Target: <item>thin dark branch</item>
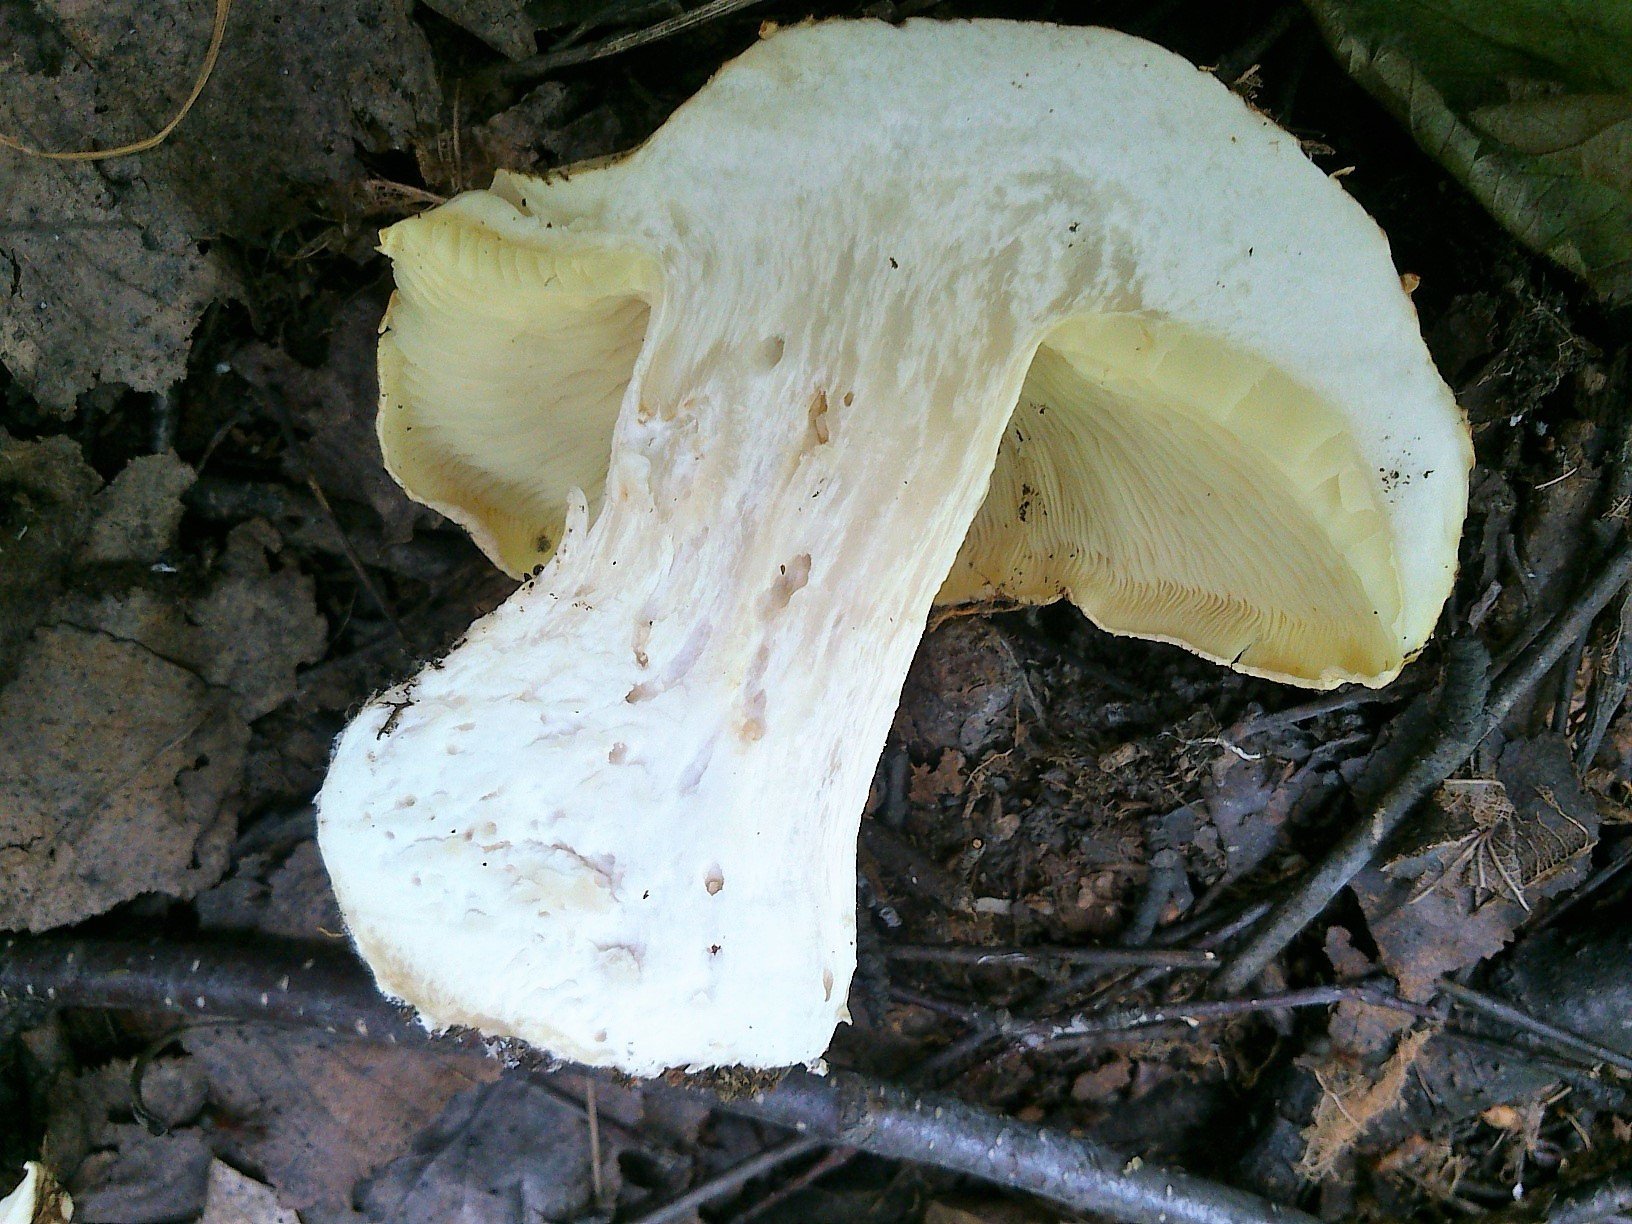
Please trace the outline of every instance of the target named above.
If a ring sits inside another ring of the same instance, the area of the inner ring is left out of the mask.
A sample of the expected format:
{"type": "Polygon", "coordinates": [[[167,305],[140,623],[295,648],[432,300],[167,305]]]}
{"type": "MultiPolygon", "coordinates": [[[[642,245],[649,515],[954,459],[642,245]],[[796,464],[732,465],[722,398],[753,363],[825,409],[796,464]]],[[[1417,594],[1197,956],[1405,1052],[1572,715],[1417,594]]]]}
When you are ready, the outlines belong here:
{"type": "Polygon", "coordinates": [[[1144,1028],[1180,1023],[1191,1026],[1265,1012],[1329,1006],[1344,1002],[1355,1002],[1402,1012],[1426,1019],[1438,1020],[1442,1016],[1435,1009],[1374,990],[1355,986],[1325,986],[1231,999],[1194,1001],[1092,1013],[1059,1021],[1012,1023],[1004,1026],[1004,1033],[1047,1048],[1064,1048],[1079,1044],[1095,1044],[1102,1034],[1135,1032],[1144,1028]]]}
{"type": "Polygon", "coordinates": [[[820,1140],[803,1137],[795,1137],[783,1141],[702,1182],[687,1192],[652,1210],[634,1218],[629,1224],[672,1224],[693,1220],[699,1208],[736,1192],[750,1181],[815,1151],[823,1146],[820,1140]]]}
{"type": "Polygon", "coordinates": [[[916,1097],[904,1088],[867,1082],[844,1072],[821,1077],[795,1071],[774,1090],[744,1104],[760,1118],[888,1158],[922,1162],[993,1181],[1077,1210],[1140,1224],[1311,1224],[1315,1217],[1247,1193],[1183,1174],[1134,1162],[1066,1134],[998,1117],[947,1096],[916,1097]]]}
{"type": "Polygon", "coordinates": [[[978,947],[963,945],[940,945],[918,944],[886,946],[882,949],[889,959],[916,963],[1043,968],[1061,964],[1107,967],[1156,967],[1190,969],[1211,969],[1218,963],[1217,954],[1209,951],[1181,949],[1072,947],[1055,945],[978,947]]]}
{"type": "Polygon", "coordinates": [[[1539,1019],[1501,999],[1450,981],[1440,982],[1439,990],[1460,1005],[1519,1029],[1545,1042],[1595,1062],[1605,1063],[1632,1074],[1632,1056],[1539,1019]]]}
{"type": "MultiPolygon", "coordinates": [[[[947,1096],[924,1095],[841,1071],[822,1076],[794,1071],[752,1098],[728,1099],[707,1092],[710,1104],[788,1128],[813,1141],[856,1148],[882,1157],[930,1164],[1042,1197],[1075,1211],[1096,1213],[1135,1224],[1313,1224],[1313,1217],[1232,1188],[1155,1165],[1142,1165],[1081,1138],[988,1113],[947,1096]]],[[[379,997],[364,968],[342,949],[264,940],[252,944],[109,941],[15,936],[0,944],[0,1001],[238,1018],[299,1024],[370,1040],[470,1050],[483,1048],[475,1036],[430,1038],[406,1012],[379,997]]],[[[546,1065],[536,1053],[519,1047],[507,1052],[520,1066],[536,1070],[546,1065]]]]}
{"type": "Polygon", "coordinates": [[[1217,994],[1240,994],[1286,946],[1304,930],[1363,868],[1416,805],[1463,763],[1524,696],[1590,628],[1594,620],[1632,577],[1632,544],[1622,543],[1569,605],[1537,635],[1532,643],[1487,689],[1485,650],[1474,641],[1453,642],[1437,710],[1438,732],[1368,812],[1287,899],[1279,905],[1216,982],[1217,994]]]}
{"type": "Polygon", "coordinates": [[[1486,720],[1492,729],[1506,718],[1516,704],[1558,661],[1572,644],[1586,635],[1596,618],[1632,579],[1632,543],[1623,542],[1599,567],[1595,576],[1580,591],[1572,602],[1550,622],[1529,648],[1509,665],[1492,684],[1486,720]]]}
{"type": "Polygon", "coordinates": [[[1408,694],[1402,692],[1400,684],[1381,689],[1370,689],[1355,684],[1330,692],[1280,711],[1260,714],[1239,722],[1225,734],[1224,738],[1237,740],[1270,731],[1280,730],[1327,714],[1345,711],[1369,704],[1398,701],[1408,694]]]}
{"type": "Polygon", "coordinates": [[[1607,734],[1610,725],[1625,699],[1632,676],[1632,598],[1623,595],[1611,640],[1607,645],[1590,693],[1583,723],[1577,738],[1576,753],[1577,766],[1583,773],[1590,768],[1607,734]]]}
{"type": "Polygon", "coordinates": [[[1594,896],[1632,863],[1632,838],[1621,842],[1612,853],[1608,861],[1581,884],[1573,889],[1566,898],[1542,917],[1534,926],[1535,930],[1546,929],[1555,925],[1566,914],[1570,912],[1578,905],[1594,896]]]}
{"type": "MultiPolygon", "coordinates": [[[[1001,1026],[995,1023],[976,1025],[972,1032],[954,1042],[913,1068],[910,1079],[912,1083],[935,1086],[947,1083],[990,1048],[1006,1040],[1001,1026]]],[[[1047,1014],[1069,1005],[1103,975],[1102,967],[1088,967],[1074,974],[1065,982],[1046,991],[1036,1002],[1032,1010],[1040,1014],[1047,1014]]],[[[1270,908],[1267,902],[1256,902],[1214,930],[1200,935],[1196,941],[1198,951],[1210,951],[1219,948],[1263,918],[1270,908]]],[[[1148,967],[1128,976],[1123,984],[1127,993],[1142,989],[1177,971],[1168,967],[1148,967]]],[[[1169,943],[1196,936],[1206,922],[1217,920],[1210,915],[1163,932],[1158,942],[1169,943]]]]}
{"type": "Polygon", "coordinates": [[[854,1157],[856,1149],[841,1147],[829,1150],[823,1157],[783,1185],[763,1197],[760,1201],[731,1217],[730,1224],[747,1224],[816,1182],[822,1177],[841,1168],[854,1157]]]}
{"type": "Polygon", "coordinates": [[[1585,634],[1570,645],[1558,668],[1557,690],[1550,720],[1550,730],[1559,735],[1567,734],[1578,677],[1586,646],[1585,634]]]}

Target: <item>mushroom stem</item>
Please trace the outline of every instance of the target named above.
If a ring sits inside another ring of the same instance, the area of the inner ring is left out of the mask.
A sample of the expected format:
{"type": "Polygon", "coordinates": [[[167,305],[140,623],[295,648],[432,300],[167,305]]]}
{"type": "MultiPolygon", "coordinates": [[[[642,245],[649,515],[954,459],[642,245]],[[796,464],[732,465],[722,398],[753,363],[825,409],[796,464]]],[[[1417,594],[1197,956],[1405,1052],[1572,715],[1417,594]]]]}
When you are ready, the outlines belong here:
{"type": "Polygon", "coordinates": [[[398,287],[380,346],[380,436],[387,467],[413,496],[450,517],[511,574],[545,568],[441,663],[376,701],[343,736],[320,800],[322,848],[349,926],[382,985],[439,1027],[458,1023],[641,1075],[679,1064],[784,1065],[818,1058],[843,1010],[854,959],[854,845],[866,789],[932,600],[1069,598],[1107,630],[1176,643],[1245,672],[1316,686],[1386,683],[1425,641],[1450,586],[1471,453],[1465,426],[1426,352],[1380,231],[1288,138],[1208,76],[1159,48],[1107,31],[999,22],[833,22],[775,33],[744,53],[629,156],[544,179],[510,174],[384,233],[398,287]]]}
{"type": "Polygon", "coordinates": [[[933,378],[889,380],[886,353],[811,381],[823,364],[793,336],[743,355],[689,376],[661,334],[649,338],[654,366],[620,420],[604,502],[592,526],[579,496],[555,558],[439,664],[377,700],[343,735],[319,808],[367,815],[319,825],[326,857],[340,862],[387,837],[402,856],[402,886],[387,895],[358,895],[345,872],[335,882],[356,939],[387,993],[412,1000],[431,1022],[520,1037],[568,1058],[648,1074],[682,1063],[789,1065],[819,1058],[843,1009],[855,959],[855,845],[867,788],[932,601],[978,508],[1022,371],[986,364],[977,338],[962,344],[973,365],[944,356],[933,378]]]}

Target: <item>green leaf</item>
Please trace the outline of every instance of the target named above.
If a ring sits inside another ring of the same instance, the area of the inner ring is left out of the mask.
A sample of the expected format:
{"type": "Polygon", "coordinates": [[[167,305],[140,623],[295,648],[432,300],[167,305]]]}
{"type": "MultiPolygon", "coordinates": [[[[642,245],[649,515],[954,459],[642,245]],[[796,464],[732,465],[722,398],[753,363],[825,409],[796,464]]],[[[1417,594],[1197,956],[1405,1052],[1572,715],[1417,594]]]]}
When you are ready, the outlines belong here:
{"type": "Polygon", "coordinates": [[[1614,302],[1632,301],[1632,0],[1305,0],[1345,70],[1404,121],[1424,150],[1447,168],[1521,241],[1586,279],[1596,292],[1614,302]]]}

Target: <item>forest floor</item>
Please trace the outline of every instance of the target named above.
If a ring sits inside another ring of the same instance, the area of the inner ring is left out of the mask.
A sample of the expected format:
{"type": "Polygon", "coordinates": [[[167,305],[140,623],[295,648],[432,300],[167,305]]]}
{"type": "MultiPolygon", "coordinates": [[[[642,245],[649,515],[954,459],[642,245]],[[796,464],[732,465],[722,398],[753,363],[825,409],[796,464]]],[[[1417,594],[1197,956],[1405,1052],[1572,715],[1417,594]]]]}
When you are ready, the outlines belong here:
{"type": "MultiPolygon", "coordinates": [[[[678,6],[616,0],[581,30],[568,0],[328,0],[325,5],[239,5],[202,100],[159,149],[101,163],[42,162],[0,149],[0,522],[0,930],[195,945],[232,936],[251,969],[262,940],[347,946],[314,838],[312,799],[348,710],[442,651],[513,588],[452,525],[409,501],[384,473],[373,433],[375,334],[390,286],[377,228],[508,168],[545,169],[631,147],[771,20],[820,15],[994,15],[1101,23],[1153,39],[1216,71],[1301,140],[1385,228],[1440,369],[1471,418],[1478,458],[1458,583],[1433,644],[1390,688],[1321,697],[1237,675],[1171,647],[1108,637],[1067,605],[943,622],[923,639],[862,825],[858,972],[832,1064],[964,1100],[1336,1219],[1452,1219],[1544,1201],[1547,1190],[1631,1165],[1632,715],[1620,710],[1632,669],[1625,598],[1574,624],[1564,648],[1356,877],[1271,959],[1256,984],[1202,1006],[1214,978],[1409,765],[1456,735],[1434,721],[1455,641],[1480,642],[1510,678],[1536,657],[1538,629],[1571,607],[1621,539],[1632,481],[1628,332],[1562,273],[1522,250],[1335,65],[1302,10],[1269,1],[753,5],[626,51],[601,44],[675,14],[678,6]],[[495,71],[539,47],[596,51],[511,73],[495,71]]],[[[786,1143],[787,1131],[709,1102],[570,1074],[524,1077],[467,1051],[373,1044],[303,1026],[102,1006],[58,1008],[13,976],[0,1000],[0,1170],[42,1157],[63,1176],[88,1223],[634,1221],[698,1186],[702,1202],[663,1219],[956,1223],[1082,1218],[985,1180],[814,1142],[763,1161],[751,1179],[720,1176],[786,1143]]],[[[212,4],[0,4],[0,129],[52,148],[115,142],[172,112],[194,71],[212,4]]]]}

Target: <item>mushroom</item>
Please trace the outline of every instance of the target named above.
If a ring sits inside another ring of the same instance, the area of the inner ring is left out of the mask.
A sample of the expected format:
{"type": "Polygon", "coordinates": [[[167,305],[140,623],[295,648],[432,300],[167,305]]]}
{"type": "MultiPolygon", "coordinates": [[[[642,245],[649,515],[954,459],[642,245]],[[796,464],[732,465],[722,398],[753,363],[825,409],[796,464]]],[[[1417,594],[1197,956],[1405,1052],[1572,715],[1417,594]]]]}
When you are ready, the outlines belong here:
{"type": "Polygon", "coordinates": [[[38,1162],[28,1161],[24,1167],[24,1177],[13,1191],[0,1200],[0,1224],[70,1224],[74,1209],[73,1201],[47,1168],[38,1162]]]}
{"type": "Polygon", "coordinates": [[[934,602],[1071,600],[1106,630],[1175,643],[1244,672],[1313,687],[1389,681],[1428,638],[1452,581],[1471,458],[1468,430],[1424,345],[1378,227],[1277,128],[1205,73],[1152,44],[1108,30],[999,22],[831,21],[774,32],[728,65],[627,157],[543,179],[510,174],[384,233],[398,288],[383,329],[379,428],[388,467],[412,495],[465,526],[498,566],[529,579],[443,659],[371,702],[342,735],[320,799],[320,843],[352,935],[385,993],[415,1005],[426,1023],[519,1038],[561,1057],[645,1075],[673,1066],[781,1066],[819,1059],[844,1011],[855,955],[855,843],[866,794],[918,639],[934,602]]]}

